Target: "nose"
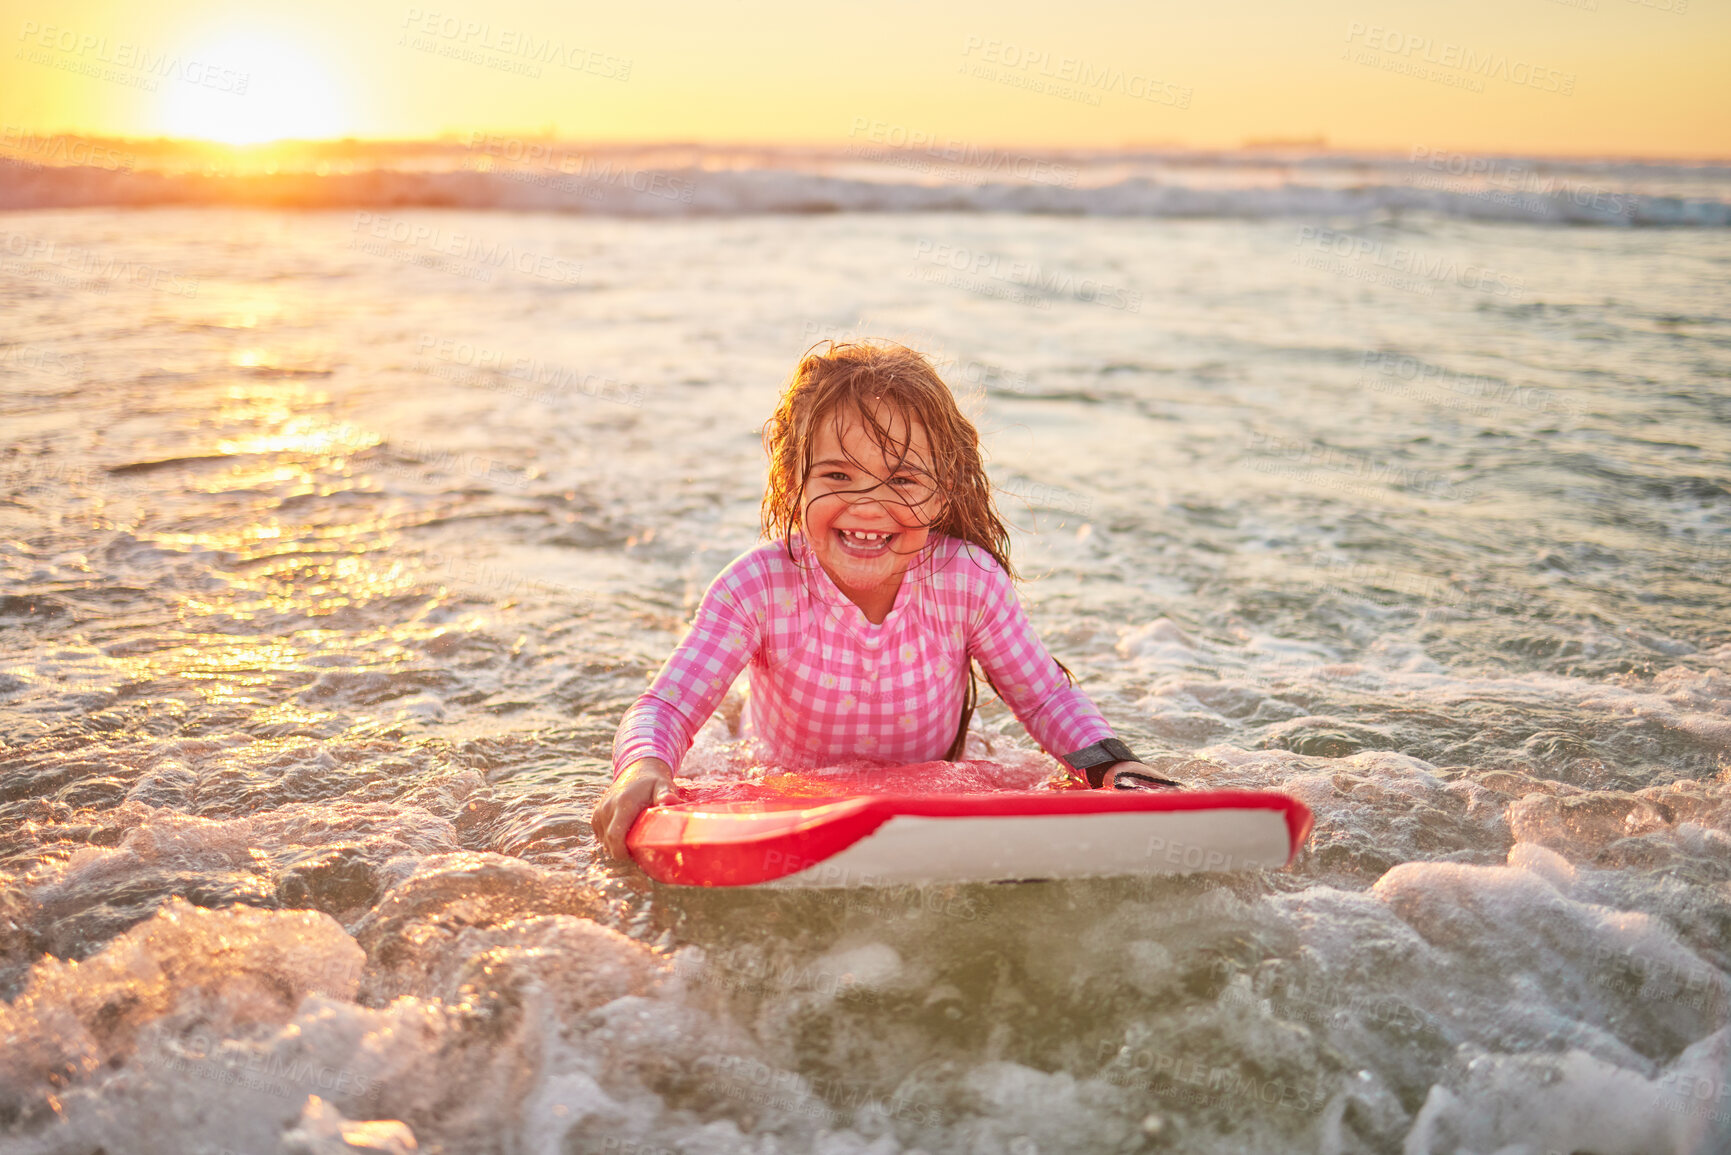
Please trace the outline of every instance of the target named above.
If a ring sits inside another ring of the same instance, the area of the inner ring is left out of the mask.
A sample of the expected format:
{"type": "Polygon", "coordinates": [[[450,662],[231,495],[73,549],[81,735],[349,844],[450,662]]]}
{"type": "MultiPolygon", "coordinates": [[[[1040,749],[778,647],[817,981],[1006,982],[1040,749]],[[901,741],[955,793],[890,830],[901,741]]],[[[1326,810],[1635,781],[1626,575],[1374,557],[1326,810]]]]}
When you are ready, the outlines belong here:
{"type": "Polygon", "coordinates": [[[850,492],[846,494],[852,504],[858,504],[867,501],[871,501],[883,504],[882,500],[879,496],[879,491],[889,487],[889,481],[880,481],[868,489],[850,492]]]}
{"type": "Polygon", "coordinates": [[[907,517],[914,516],[916,507],[909,501],[908,495],[892,486],[887,481],[879,483],[868,490],[843,495],[852,514],[875,521],[880,519],[886,527],[900,528],[907,517]]]}

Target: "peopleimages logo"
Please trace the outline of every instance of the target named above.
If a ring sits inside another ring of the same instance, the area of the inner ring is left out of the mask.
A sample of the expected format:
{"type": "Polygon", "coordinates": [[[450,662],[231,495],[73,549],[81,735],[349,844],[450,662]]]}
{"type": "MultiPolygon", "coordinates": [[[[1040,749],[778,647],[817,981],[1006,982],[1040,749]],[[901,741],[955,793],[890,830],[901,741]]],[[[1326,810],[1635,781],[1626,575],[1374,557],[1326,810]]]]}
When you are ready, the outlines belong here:
{"type": "Polygon", "coordinates": [[[1063,272],[1050,271],[1033,262],[1005,259],[999,254],[921,239],[915,245],[915,262],[972,278],[986,278],[1027,289],[1037,294],[1067,296],[1079,301],[1129,312],[1139,312],[1142,294],[1111,283],[1063,272]]]}
{"type": "Polygon", "coordinates": [[[427,365],[423,370],[460,385],[507,391],[546,402],[557,396],[586,396],[641,408],[646,394],[645,387],[566,366],[551,364],[540,358],[514,354],[424,332],[417,341],[417,353],[428,354],[451,368],[427,365]],[[527,388],[508,385],[496,378],[504,378],[523,383],[527,388]]]}
{"type": "MultiPolygon", "coordinates": [[[[989,66],[1027,75],[1037,75],[1062,84],[1073,84],[1084,90],[1116,93],[1136,99],[1187,110],[1193,95],[1192,88],[1158,80],[1148,74],[1094,63],[1077,57],[1053,55],[1047,51],[1030,49],[1002,40],[967,35],[962,55],[989,66]]],[[[1097,96],[1091,103],[1100,103],[1097,96]]]]}
{"type": "Polygon", "coordinates": [[[135,154],[123,154],[90,140],[64,134],[40,136],[13,125],[6,125],[0,132],[0,147],[20,154],[19,159],[29,158],[55,164],[99,168],[111,171],[131,171],[136,165],[135,154]]]}
{"type": "Polygon", "coordinates": [[[0,272],[34,278],[57,272],[53,280],[68,287],[106,291],[109,286],[124,281],[181,296],[194,297],[198,295],[199,281],[159,267],[115,258],[85,247],[66,245],[53,238],[0,230],[0,272]],[[19,261],[7,261],[5,257],[18,257],[19,261]]]}
{"type": "Polygon", "coordinates": [[[40,53],[30,58],[35,63],[76,63],[68,69],[111,80],[122,79],[153,92],[158,79],[177,79],[187,84],[237,96],[245,96],[251,79],[250,73],[124,41],[112,41],[104,35],[24,20],[18,37],[28,48],[60,53],[64,62],[54,62],[40,53]]]}
{"type": "Polygon", "coordinates": [[[1451,282],[1462,287],[1519,302],[1524,294],[1524,279],[1486,266],[1461,262],[1401,245],[1385,245],[1382,241],[1316,226],[1299,226],[1295,237],[1294,246],[1308,247],[1322,253],[1434,282],[1451,282]]]}
{"type": "Polygon", "coordinates": [[[1351,21],[1345,38],[1349,44],[1360,43],[1367,48],[1394,57],[1460,71],[1475,77],[1500,80],[1565,96],[1574,94],[1575,73],[1561,71],[1494,53],[1482,53],[1476,49],[1451,42],[1437,42],[1430,37],[1405,33],[1375,25],[1351,21]]]}
{"type": "Polygon", "coordinates": [[[1636,194],[1610,191],[1607,187],[1567,181],[1553,173],[1543,173],[1536,162],[1500,157],[1477,156],[1414,145],[1408,163],[1436,174],[1407,172],[1402,179],[1408,186],[1438,189],[1460,195],[1518,205],[1533,211],[1542,211],[1550,200],[1566,201],[1592,211],[1633,219],[1640,203],[1636,194]]]}
{"type": "Polygon", "coordinates": [[[1362,354],[1360,383],[1375,391],[1474,404],[1482,417],[1494,407],[1516,407],[1535,413],[1549,413],[1581,417],[1581,407],[1554,389],[1514,383],[1498,377],[1463,373],[1424,361],[1412,355],[1391,351],[1367,350],[1362,354]]]}
{"type": "Polygon", "coordinates": [[[1169,1100],[1182,1093],[1195,1093],[1194,1103],[1221,1105],[1229,1098],[1310,1113],[1321,1112],[1329,1099],[1325,1085],[1306,1086],[1279,1078],[1261,1079],[1242,1071],[1223,1066],[1212,1066],[1176,1054],[1136,1048],[1107,1039],[1099,1043],[1098,1060],[1109,1064],[1098,1075],[1110,1083],[1151,1091],[1169,1100]]]}
{"type": "Polygon", "coordinates": [[[358,248],[366,237],[414,249],[424,249],[430,254],[469,262],[477,272],[488,273],[491,268],[509,267],[523,274],[562,284],[577,284],[580,278],[582,263],[481,238],[473,234],[450,232],[423,221],[360,210],[355,213],[350,248],[358,248]]]}
{"type": "Polygon", "coordinates": [[[917,163],[917,157],[922,156],[949,166],[958,175],[977,171],[990,175],[1006,174],[1028,182],[1073,186],[1080,172],[1077,166],[1054,161],[1048,158],[987,147],[952,138],[939,138],[934,132],[862,117],[854,117],[849,137],[864,137],[874,148],[850,144],[847,155],[931,171],[931,166],[917,163]]]}
{"type": "Polygon", "coordinates": [[[493,172],[503,179],[565,188],[591,199],[603,199],[605,189],[611,186],[639,194],[690,204],[694,199],[696,184],[660,170],[616,167],[611,160],[603,161],[587,153],[551,149],[545,142],[474,132],[466,147],[470,154],[466,168],[493,172]],[[492,167],[493,157],[524,168],[492,167]]]}
{"type": "Polygon", "coordinates": [[[539,78],[541,64],[556,65],[572,71],[623,82],[629,80],[634,61],[573,44],[529,30],[493,25],[489,22],[417,7],[407,8],[398,43],[418,50],[539,78]]]}

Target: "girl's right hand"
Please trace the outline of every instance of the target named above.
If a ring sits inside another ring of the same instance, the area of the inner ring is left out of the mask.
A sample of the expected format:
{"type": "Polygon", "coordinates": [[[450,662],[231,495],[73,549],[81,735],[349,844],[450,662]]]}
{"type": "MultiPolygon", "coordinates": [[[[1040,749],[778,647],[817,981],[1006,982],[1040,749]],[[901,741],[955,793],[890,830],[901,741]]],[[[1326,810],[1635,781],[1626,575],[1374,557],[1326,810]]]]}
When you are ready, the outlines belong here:
{"type": "Polygon", "coordinates": [[[605,792],[592,813],[591,822],[595,837],[609,855],[617,859],[627,859],[626,836],[639,814],[649,806],[678,801],[680,796],[671,768],[659,758],[643,758],[629,765],[605,792]]]}

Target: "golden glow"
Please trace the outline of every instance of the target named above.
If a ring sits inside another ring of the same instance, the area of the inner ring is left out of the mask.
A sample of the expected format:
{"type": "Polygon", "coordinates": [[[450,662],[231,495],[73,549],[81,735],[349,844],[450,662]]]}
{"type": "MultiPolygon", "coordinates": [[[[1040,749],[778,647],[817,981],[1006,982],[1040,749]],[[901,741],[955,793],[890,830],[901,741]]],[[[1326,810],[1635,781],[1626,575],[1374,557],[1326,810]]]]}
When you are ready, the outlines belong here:
{"type": "MultiPolygon", "coordinates": [[[[917,11],[754,0],[747,15],[736,6],[673,0],[651,12],[627,5],[574,7],[559,0],[504,0],[499,4],[365,5],[346,0],[282,0],[241,7],[204,0],[125,5],[116,0],[75,0],[25,9],[3,26],[13,47],[0,81],[6,131],[140,138],[169,133],[247,149],[278,138],[421,139],[478,132],[570,140],[867,144],[857,126],[876,122],[968,144],[1103,148],[1158,144],[1231,149],[1253,140],[1320,141],[1333,148],[1408,150],[1418,147],[1553,154],[1731,156],[1730,5],[1677,2],[1430,0],[1395,6],[1356,0],[1157,6],[1083,0],[1060,6],[962,0],[917,11]],[[245,94],[222,90],[223,81],[109,64],[124,45],[249,75],[245,94]],[[1480,84],[1447,62],[1463,52],[1509,62],[1508,74],[1480,84]],[[1507,77],[1567,76],[1567,90],[1507,77]],[[1079,75],[1130,77],[1124,84],[1077,79],[1079,75]]],[[[218,167],[277,163],[267,152],[212,156],[218,167]]]]}
{"type": "Polygon", "coordinates": [[[202,284],[200,296],[190,301],[183,317],[184,323],[210,328],[237,330],[255,329],[260,325],[295,323],[308,313],[308,302],[289,294],[279,287],[223,283],[207,288],[202,284]]]}
{"type": "Polygon", "coordinates": [[[330,74],[315,54],[284,41],[257,33],[242,33],[207,39],[189,53],[180,82],[164,87],[159,130],[166,135],[236,145],[247,145],[286,139],[322,139],[343,135],[351,129],[330,74]]]}

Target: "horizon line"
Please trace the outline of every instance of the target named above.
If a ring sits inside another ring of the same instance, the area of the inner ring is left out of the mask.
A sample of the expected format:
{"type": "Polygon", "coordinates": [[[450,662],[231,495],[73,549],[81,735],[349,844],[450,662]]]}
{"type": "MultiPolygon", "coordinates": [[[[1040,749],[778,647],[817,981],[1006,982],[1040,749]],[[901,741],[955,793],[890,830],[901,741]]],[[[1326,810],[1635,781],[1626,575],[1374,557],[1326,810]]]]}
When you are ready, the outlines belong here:
{"type": "MultiPolygon", "coordinates": [[[[596,149],[677,148],[724,150],[816,150],[861,143],[846,137],[782,139],[570,137],[542,130],[478,129],[446,129],[432,136],[358,135],[278,138],[266,141],[232,142],[192,136],[107,134],[66,130],[40,130],[5,124],[0,130],[0,150],[8,150],[20,138],[35,140],[68,139],[136,145],[188,145],[229,152],[252,152],[287,147],[303,147],[451,145],[486,137],[596,149]]],[[[1345,156],[1411,157],[1421,145],[1361,145],[1331,144],[1326,137],[1249,139],[1237,144],[1194,144],[1166,141],[1079,146],[973,139],[958,136],[935,139],[926,145],[870,143],[874,152],[921,153],[952,145],[1078,156],[1153,153],[1201,155],[1216,154],[1293,153],[1345,156]]],[[[1593,151],[1543,152],[1475,148],[1445,143],[1431,149],[1471,156],[1567,161],[1627,161],[1731,164],[1731,154],[1708,153],[1694,154],[1593,151]]]]}

